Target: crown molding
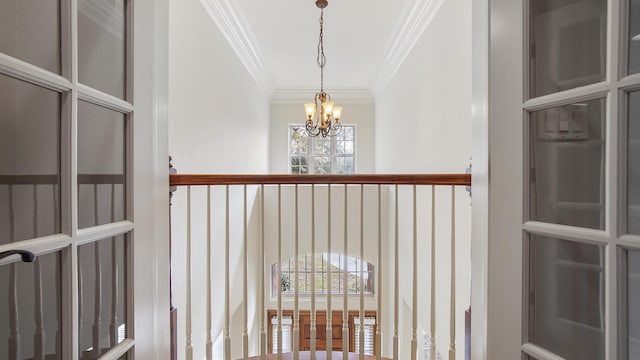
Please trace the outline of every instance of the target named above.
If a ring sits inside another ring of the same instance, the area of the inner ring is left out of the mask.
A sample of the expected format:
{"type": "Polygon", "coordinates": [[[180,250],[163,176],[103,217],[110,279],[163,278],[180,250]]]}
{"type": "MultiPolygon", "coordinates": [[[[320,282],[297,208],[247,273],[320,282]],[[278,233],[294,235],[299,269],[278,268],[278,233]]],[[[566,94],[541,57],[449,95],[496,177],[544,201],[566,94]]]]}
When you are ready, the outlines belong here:
{"type": "Polygon", "coordinates": [[[387,55],[379,73],[373,81],[370,88],[375,97],[379,96],[388,85],[410,53],[444,2],[444,0],[413,0],[405,12],[405,16],[396,28],[395,35],[387,48],[387,55]]]}
{"type": "Polygon", "coordinates": [[[262,91],[268,96],[273,93],[274,83],[269,72],[265,68],[262,55],[258,47],[256,42],[248,28],[247,22],[242,13],[233,0],[201,0],[201,3],[222,33],[253,79],[262,91]]]}
{"type": "MultiPolygon", "coordinates": [[[[304,88],[291,88],[287,89],[278,89],[273,92],[271,98],[271,103],[278,104],[298,104],[312,101],[318,89],[304,88]]],[[[373,103],[374,100],[369,90],[362,88],[345,88],[341,89],[334,89],[326,90],[327,93],[331,95],[333,101],[340,104],[357,103],[373,103]]]]}

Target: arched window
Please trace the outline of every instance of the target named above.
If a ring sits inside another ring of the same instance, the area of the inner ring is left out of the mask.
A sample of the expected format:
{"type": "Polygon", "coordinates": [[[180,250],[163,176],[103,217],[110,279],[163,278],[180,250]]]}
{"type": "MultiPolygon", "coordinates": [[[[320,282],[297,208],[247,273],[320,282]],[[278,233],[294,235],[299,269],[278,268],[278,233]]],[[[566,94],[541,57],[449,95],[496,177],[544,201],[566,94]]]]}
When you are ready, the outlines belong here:
{"type": "MultiPolygon", "coordinates": [[[[370,263],[353,257],[336,254],[319,253],[315,255],[315,268],[312,267],[312,254],[307,254],[298,256],[298,274],[299,294],[311,295],[314,277],[316,294],[326,294],[328,286],[328,265],[331,269],[331,282],[332,294],[343,294],[346,287],[348,294],[359,295],[361,283],[364,283],[364,294],[374,294],[374,266],[370,263]],[[347,282],[345,287],[344,272],[347,272],[347,282]],[[362,268],[362,278],[360,273],[362,268]]],[[[295,257],[282,260],[280,281],[282,285],[282,294],[287,295],[295,295],[295,257]]],[[[272,265],[272,295],[276,297],[278,290],[278,263],[272,265]]]]}

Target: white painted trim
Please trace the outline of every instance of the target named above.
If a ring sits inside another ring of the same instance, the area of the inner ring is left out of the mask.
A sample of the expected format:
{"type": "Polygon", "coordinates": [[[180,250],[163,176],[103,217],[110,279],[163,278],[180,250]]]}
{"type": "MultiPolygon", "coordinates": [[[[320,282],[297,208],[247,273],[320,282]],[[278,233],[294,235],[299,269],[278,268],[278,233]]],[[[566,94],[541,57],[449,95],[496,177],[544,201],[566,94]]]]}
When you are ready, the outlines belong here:
{"type": "Polygon", "coordinates": [[[523,224],[522,228],[527,232],[549,237],[558,237],[569,240],[592,243],[599,245],[607,244],[610,240],[610,236],[606,231],[602,230],[591,229],[572,226],[532,221],[528,221],[523,224]]]}
{"type": "Polygon", "coordinates": [[[111,349],[104,355],[100,357],[100,360],[116,360],[120,358],[130,350],[135,345],[135,341],[129,338],[127,338],[117,345],[111,349]]]}
{"type": "Polygon", "coordinates": [[[85,101],[107,108],[126,114],[130,113],[134,111],[134,106],[126,101],[108,94],[100,91],[81,84],[77,84],[78,94],[78,99],[85,101]]]}
{"type": "Polygon", "coordinates": [[[395,75],[428,26],[429,25],[445,0],[413,0],[410,6],[405,10],[405,14],[395,31],[394,39],[387,48],[387,55],[377,76],[373,81],[370,87],[375,96],[378,96],[386,87],[395,75]]]}
{"type": "Polygon", "coordinates": [[[121,222],[111,223],[85,229],[80,229],[77,234],[76,243],[79,246],[84,244],[89,243],[102,239],[109,237],[116,236],[126,233],[134,229],[134,225],[131,221],[122,221],[121,222]]]}
{"type": "Polygon", "coordinates": [[[14,58],[3,53],[0,53],[0,74],[4,74],[48,88],[54,90],[61,92],[70,90],[72,87],[72,83],[67,79],[59,75],[43,69],[18,59],[14,58]]]}
{"type": "MultiPolygon", "coordinates": [[[[286,89],[278,89],[274,91],[271,97],[271,104],[294,104],[299,103],[302,109],[302,104],[306,102],[312,102],[316,93],[320,89],[302,88],[290,88],[286,89]]],[[[339,104],[360,103],[373,103],[374,99],[371,93],[368,89],[360,88],[343,88],[341,89],[329,89],[327,92],[335,103],[339,104]]]]}
{"type": "Polygon", "coordinates": [[[238,7],[236,1],[222,0],[200,0],[201,4],[218,27],[240,60],[256,83],[266,95],[270,95],[274,87],[274,83],[269,72],[264,66],[262,54],[250,30],[247,22],[242,12],[238,7]]]}
{"type": "Polygon", "coordinates": [[[538,359],[543,360],[564,360],[564,358],[558,356],[550,352],[531,343],[527,343],[522,345],[523,352],[538,359]]]}
{"type": "Polygon", "coordinates": [[[488,0],[473,0],[472,5],[472,112],[471,116],[472,124],[472,154],[473,158],[472,177],[472,228],[473,240],[471,244],[471,253],[473,257],[471,264],[471,304],[472,312],[471,333],[471,359],[486,360],[488,349],[488,317],[489,309],[488,305],[489,291],[488,281],[489,241],[489,105],[489,4],[488,0]]]}
{"type": "MultiPolygon", "coordinates": [[[[0,245],[0,252],[17,249],[30,251],[38,256],[54,252],[63,250],[71,244],[71,239],[69,236],[61,234],[53,235],[24,241],[20,241],[18,247],[13,243],[11,243],[0,245]]],[[[12,263],[17,261],[20,258],[16,255],[0,260],[0,266],[12,263]]]]}
{"type": "Polygon", "coordinates": [[[135,338],[134,359],[168,359],[170,354],[169,291],[169,241],[168,224],[169,216],[168,197],[168,115],[167,111],[168,97],[169,0],[136,0],[127,2],[132,20],[133,49],[131,58],[133,69],[131,82],[136,85],[128,95],[134,99],[135,109],[134,117],[130,123],[130,134],[136,141],[130,140],[132,160],[128,163],[132,193],[132,210],[126,215],[135,221],[135,228],[128,240],[130,267],[128,288],[129,308],[134,312],[128,315],[129,336],[135,338]]]}

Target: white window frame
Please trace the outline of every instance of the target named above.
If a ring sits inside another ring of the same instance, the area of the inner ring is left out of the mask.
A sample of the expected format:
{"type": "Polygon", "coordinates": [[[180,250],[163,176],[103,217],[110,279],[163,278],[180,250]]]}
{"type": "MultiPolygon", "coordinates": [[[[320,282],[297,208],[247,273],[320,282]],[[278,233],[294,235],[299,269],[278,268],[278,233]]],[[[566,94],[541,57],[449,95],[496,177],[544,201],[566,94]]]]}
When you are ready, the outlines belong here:
{"type": "MultiPolygon", "coordinates": [[[[357,128],[355,124],[342,124],[343,128],[348,127],[353,128],[354,133],[354,137],[353,141],[354,145],[353,154],[336,154],[336,148],[337,136],[333,137],[327,136],[327,139],[331,139],[331,153],[324,156],[331,158],[331,170],[330,174],[337,174],[337,158],[343,157],[344,158],[353,158],[353,173],[355,174],[357,171],[356,155],[357,151],[357,128]]],[[[303,155],[292,155],[291,134],[292,128],[298,127],[304,130],[305,126],[304,124],[290,124],[287,128],[288,132],[287,136],[288,142],[288,173],[292,175],[292,159],[294,156],[299,157],[306,156],[308,163],[308,174],[317,174],[313,171],[312,160],[315,155],[313,154],[314,142],[318,139],[322,139],[321,136],[314,137],[308,136],[308,144],[309,154],[303,155]]]]}

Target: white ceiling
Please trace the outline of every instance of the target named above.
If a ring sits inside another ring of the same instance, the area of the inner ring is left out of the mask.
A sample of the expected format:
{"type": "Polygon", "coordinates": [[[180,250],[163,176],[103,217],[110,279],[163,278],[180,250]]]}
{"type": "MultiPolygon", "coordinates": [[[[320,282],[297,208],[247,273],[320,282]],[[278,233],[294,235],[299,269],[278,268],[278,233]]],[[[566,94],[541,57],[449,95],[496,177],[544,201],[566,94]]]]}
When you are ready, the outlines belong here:
{"type": "MultiPolygon", "coordinates": [[[[325,72],[325,88],[336,96],[339,91],[342,98],[358,101],[369,101],[384,89],[411,51],[445,0],[393,0],[386,2],[379,0],[329,0],[329,5],[325,12],[325,53],[327,57],[325,72]]],[[[290,101],[312,93],[319,88],[320,71],[316,63],[320,11],[315,5],[315,0],[200,0],[207,12],[226,38],[237,55],[255,81],[273,101],[290,101]]]]}
{"type": "MultiPolygon", "coordinates": [[[[329,0],[329,5],[325,10],[325,53],[328,61],[325,70],[325,88],[330,89],[369,89],[383,67],[392,48],[402,34],[415,29],[405,29],[407,24],[416,11],[416,3],[430,3],[434,1],[406,0],[376,1],[366,0],[329,0]]],[[[262,69],[274,90],[301,89],[311,89],[319,87],[320,75],[316,60],[320,11],[315,5],[315,0],[277,0],[273,1],[251,0],[230,0],[233,5],[229,4],[258,61],[262,63],[262,69]]]]}

